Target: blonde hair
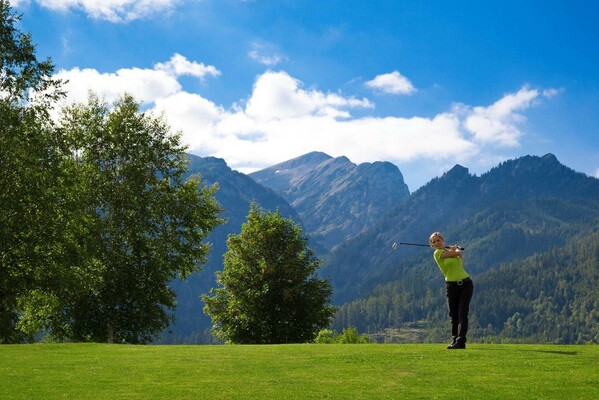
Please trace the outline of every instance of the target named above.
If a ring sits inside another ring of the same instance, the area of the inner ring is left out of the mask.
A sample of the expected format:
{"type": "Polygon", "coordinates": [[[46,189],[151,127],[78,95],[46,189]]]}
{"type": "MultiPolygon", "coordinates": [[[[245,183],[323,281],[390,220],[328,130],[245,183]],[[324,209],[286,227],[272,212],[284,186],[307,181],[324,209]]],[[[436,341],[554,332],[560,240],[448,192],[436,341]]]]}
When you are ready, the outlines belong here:
{"type": "Polygon", "coordinates": [[[445,240],[443,236],[440,232],[435,232],[431,234],[429,238],[429,243],[431,242],[434,237],[438,237],[444,241],[445,240]]]}

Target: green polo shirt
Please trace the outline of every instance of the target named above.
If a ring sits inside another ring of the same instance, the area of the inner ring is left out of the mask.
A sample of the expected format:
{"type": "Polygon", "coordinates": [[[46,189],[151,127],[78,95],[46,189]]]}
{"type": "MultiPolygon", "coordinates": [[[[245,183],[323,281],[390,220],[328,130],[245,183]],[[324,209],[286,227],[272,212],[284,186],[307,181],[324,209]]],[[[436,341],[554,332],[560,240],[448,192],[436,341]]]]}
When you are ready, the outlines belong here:
{"type": "Polygon", "coordinates": [[[470,275],[464,270],[461,257],[452,257],[442,258],[441,255],[445,249],[437,249],[434,253],[434,258],[444,276],[446,282],[454,282],[462,280],[467,278],[470,275]]]}

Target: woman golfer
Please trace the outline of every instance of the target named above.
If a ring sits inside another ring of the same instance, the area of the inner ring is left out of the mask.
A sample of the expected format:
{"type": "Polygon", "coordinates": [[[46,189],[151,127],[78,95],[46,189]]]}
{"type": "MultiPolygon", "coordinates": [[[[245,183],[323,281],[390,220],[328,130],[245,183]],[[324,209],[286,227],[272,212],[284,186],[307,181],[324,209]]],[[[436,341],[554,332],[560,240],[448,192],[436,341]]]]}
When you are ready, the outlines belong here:
{"type": "Polygon", "coordinates": [[[444,238],[440,232],[434,232],[429,239],[430,245],[435,249],[434,254],[434,258],[445,278],[446,295],[453,339],[452,343],[448,345],[447,349],[465,349],[467,339],[469,306],[473,293],[473,283],[468,274],[463,268],[462,259],[462,254],[459,248],[455,245],[445,248],[444,238]]]}

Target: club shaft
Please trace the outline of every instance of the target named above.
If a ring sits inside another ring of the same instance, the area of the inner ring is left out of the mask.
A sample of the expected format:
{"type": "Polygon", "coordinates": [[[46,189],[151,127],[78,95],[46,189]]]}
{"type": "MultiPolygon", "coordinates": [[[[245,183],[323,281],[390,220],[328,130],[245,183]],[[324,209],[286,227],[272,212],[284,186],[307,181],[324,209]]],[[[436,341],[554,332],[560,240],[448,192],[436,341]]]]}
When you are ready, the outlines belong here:
{"type": "MultiPolygon", "coordinates": [[[[431,246],[427,244],[411,243],[401,242],[398,244],[403,245],[415,246],[426,247],[431,247],[431,246]]],[[[465,249],[462,247],[458,247],[458,249],[463,250],[465,249]]],[[[450,246],[446,246],[444,247],[448,249],[452,247],[450,246]]]]}

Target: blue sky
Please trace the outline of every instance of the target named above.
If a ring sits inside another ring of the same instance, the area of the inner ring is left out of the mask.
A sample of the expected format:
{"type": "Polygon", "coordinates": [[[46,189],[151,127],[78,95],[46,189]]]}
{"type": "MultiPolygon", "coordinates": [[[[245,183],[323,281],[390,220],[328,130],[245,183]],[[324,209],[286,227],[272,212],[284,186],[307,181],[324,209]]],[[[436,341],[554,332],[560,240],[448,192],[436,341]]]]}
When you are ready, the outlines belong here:
{"type": "Polygon", "coordinates": [[[179,131],[192,154],[221,157],[233,168],[243,172],[251,172],[316,150],[347,157],[355,163],[385,160],[398,165],[411,192],[459,163],[475,174],[484,173],[501,161],[527,155],[555,154],[562,163],[589,176],[599,177],[599,4],[595,0],[492,1],[208,0],[10,0],[14,10],[23,14],[21,29],[31,33],[40,58],[52,57],[57,76],[69,80],[67,102],[84,102],[90,89],[111,102],[127,91],[147,108],[163,113],[174,131],[179,131]]]}

